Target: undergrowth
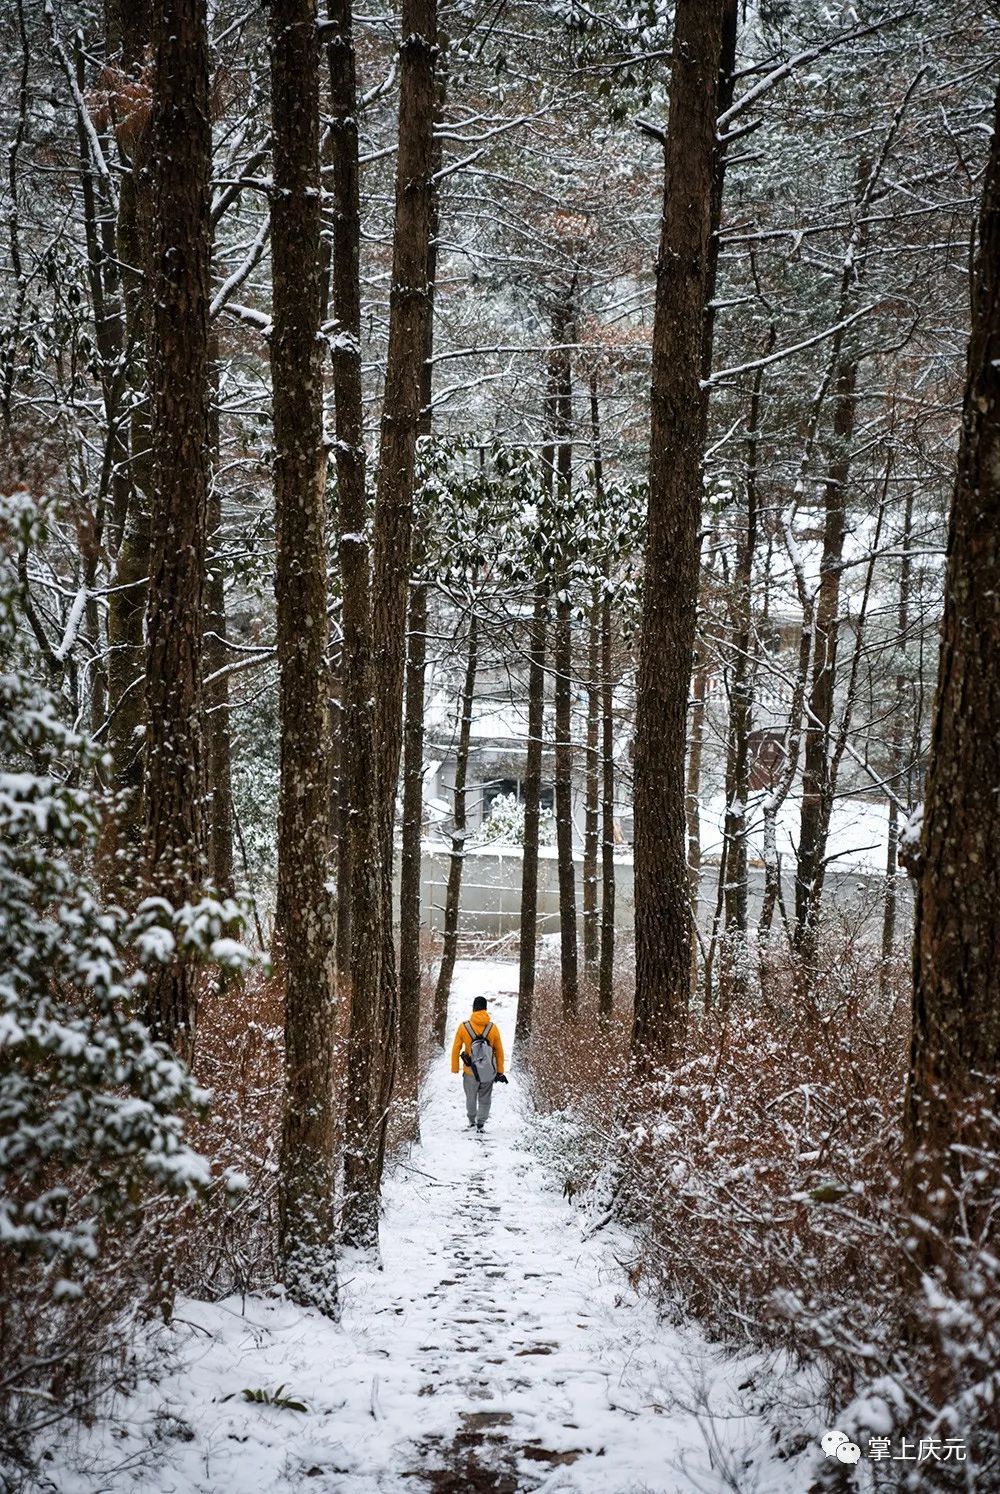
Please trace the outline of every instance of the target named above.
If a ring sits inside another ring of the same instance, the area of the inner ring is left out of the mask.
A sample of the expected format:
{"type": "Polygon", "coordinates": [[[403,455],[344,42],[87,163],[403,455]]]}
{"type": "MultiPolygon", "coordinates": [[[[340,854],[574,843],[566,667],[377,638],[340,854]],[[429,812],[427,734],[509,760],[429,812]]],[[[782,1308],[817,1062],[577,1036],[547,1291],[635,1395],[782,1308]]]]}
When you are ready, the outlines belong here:
{"type": "Polygon", "coordinates": [[[547,969],[536,991],[534,1034],[527,1054],[542,1143],[572,1196],[582,1195],[593,1220],[624,1218],[638,1234],[638,1277],[670,1313],[695,1316],[710,1338],[736,1347],[774,1351],[819,1370],[826,1394],[825,1414],[860,1446],[863,1456],[856,1470],[818,1454],[815,1488],[1000,1489],[1000,1265],[993,1251],[1000,1208],[1000,1127],[995,1116],[978,1116],[979,1145],[955,1156],[953,1197],[942,1211],[959,1221],[946,1235],[904,1202],[902,1111],[909,1046],[909,974],[902,961],[886,983],[873,978],[870,949],[846,939],[824,950],[823,972],[805,996],[787,950],[765,950],[752,995],[692,1015],[681,1060],[667,1072],[635,1072],[627,1062],[631,997],[620,993],[612,1022],[600,1025],[593,996],[585,992],[577,1021],[563,1022],[557,974],[547,969]],[[965,1444],[966,1460],[869,1460],[870,1439],[887,1438],[898,1453],[904,1438],[941,1450],[948,1438],[965,1444]]]}

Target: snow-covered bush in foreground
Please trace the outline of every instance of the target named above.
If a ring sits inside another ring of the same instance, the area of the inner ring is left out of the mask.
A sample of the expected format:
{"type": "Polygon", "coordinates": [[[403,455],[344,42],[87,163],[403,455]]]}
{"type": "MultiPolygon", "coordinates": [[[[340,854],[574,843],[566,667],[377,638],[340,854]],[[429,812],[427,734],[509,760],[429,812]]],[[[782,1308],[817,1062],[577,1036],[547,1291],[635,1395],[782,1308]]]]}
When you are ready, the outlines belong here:
{"type": "MultiPolygon", "coordinates": [[[[88,1291],[99,1258],[113,1228],[141,1234],[143,1205],[153,1196],[189,1198],[211,1181],[211,1164],[184,1141],[184,1116],[208,1099],[170,1049],[153,1041],[135,1013],[149,967],[183,949],[231,969],[244,970],[250,957],[237,937],[242,926],[238,905],[205,901],[178,911],[152,898],[132,918],[103,902],[88,877],[100,827],[100,810],[90,784],[97,759],[96,748],[60,723],[53,694],[33,681],[18,648],[16,548],[39,538],[39,513],[23,494],[0,501],[0,1150],[0,1322],[7,1344],[44,1335],[36,1317],[45,1310],[69,1324],[68,1305],[88,1291]]],[[[53,1399],[19,1354],[5,1355],[19,1394],[53,1399]]],[[[12,1389],[6,1373],[0,1377],[0,1403],[12,1389]]],[[[59,1363],[58,1332],[45,1343],[59,1363]]],[[[42,1365],[41,1380],[53,1373],[53,1364],[42,1365]]]]}

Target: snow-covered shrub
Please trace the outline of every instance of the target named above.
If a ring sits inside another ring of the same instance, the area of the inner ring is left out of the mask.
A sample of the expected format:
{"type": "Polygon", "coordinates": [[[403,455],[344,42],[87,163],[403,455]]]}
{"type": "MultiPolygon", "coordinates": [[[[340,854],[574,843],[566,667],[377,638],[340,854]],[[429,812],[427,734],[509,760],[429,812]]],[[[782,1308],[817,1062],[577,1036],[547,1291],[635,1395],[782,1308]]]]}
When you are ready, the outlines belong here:
{"type": "MultiPolygon", "coordinates": [[[[477,835],[478,840],[485,843],[520,846],[524,844],[524,805],[515,794],[497,796],[492,802],[489,814],[483,822],[477,835]]],[[[539,813],[539,844],[550,845],[555,844],[555,825],[553,811],[544,807],[539,813]]]]}
{"type": "Polygon", "coordinates": [[[103,901],[88,875],[100,829],[100,805],[91,786],[98,754],[94,746],[61,723],[52,692],[35,682],[18,650],[16,550],[41,538],[41,515],[23,493],[0,500],[0,1331],[10,1351],[0,1381],[0,1406],[10,1425],[31,1426],[25,1408],[51,1401],[53,1376],[66,1376],[67,1354],[95,1353],[95,1343],[85,1343],[91,1305],[85,1300],[99,1272],[135,1251],[151,1200],[188,1199],[210,1182],[211,1166],[184,1138],[184,1116],[208,1099],[169,1048],[153,1042],[136,1012],[149,968],[182,948],[230,970],[245,971],[250,956],[240,941],[240,908],[206,899],[180,911],[151,898],[131,917],[103,901]]]}

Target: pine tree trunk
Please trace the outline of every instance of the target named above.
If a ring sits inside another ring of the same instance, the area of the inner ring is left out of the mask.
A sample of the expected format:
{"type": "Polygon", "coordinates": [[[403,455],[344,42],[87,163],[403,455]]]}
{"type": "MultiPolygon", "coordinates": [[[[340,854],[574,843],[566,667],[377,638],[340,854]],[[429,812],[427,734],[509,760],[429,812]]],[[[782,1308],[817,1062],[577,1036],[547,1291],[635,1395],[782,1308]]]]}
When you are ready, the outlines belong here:
{"type": "Polygon", "coordinates": [[[599,953],[598,865],[600,830],[600,758],[599,753],[601,698],[598,674],[600,663],[600,626],[601,604],[599,587],[594,587],[588,623],[586,751],[585,776],[585,821],[583,867],[583,949],[585,972],[591,980],[597,975],[599,953]]]}
{"type": "Polygon", "coordinates": [[[707,416],[707,394],[702,384],[706,307],[710,297],[713,190],[718,195],[715,147],[719,69],[722,52],[724,0],[678,0],[675,14],[670,113],[665,149],[665,189],[654,320],[649,518],[638,678],[635,760],[635,864],[636,986],[632,1047],[668,1062],[677,1051],[685,1025],[691,970],[692,923],[685,849],[685,759],[687,712],[697,608],[703,451],[707,416]]]}
{"type": "Polygon", "coordinates": [[[612,602],[610,590],[610,577],[606,574],[604,595],[601,612],[601,631],[602,783],[601,787],[602,807],[602,900],[598,1011],[601,1022],[610,1022],[613,1013],[614,991],[615,925],[616,881],[614,854],[615,844],[615,799],[612,631],[612,602]]]}
{"type": "Polygon", "coordinates": [[[408,623],[403,780],[403,810],[400,890],[399,1002],[400,1006],[400,1061],[403,1072],[415,1077],[418,1071],[421,1041],[420,1026],[421,967],[420,952],[421,928],[421,859],[423,808],[425,682],[428,611],[428,584],[420,579],[411,589],[408,623]]]}
{"type": "Polygon", "coordinates": [[[529,637],[528,711],[526,759],[524,786],[524,824],[519,936],[519,982],[515,1042],[522,1043],[531,1036],[533,1021],[533,1001],[536,971],[538,873],[539,867],[540,796],[542,774],[548,605],[548,581],[543,577],[535,582],[532,620],[529,637]]]}
{"type": "Polygon", "coordinates": [[[803,979],[808,985],[815,974],[827,845],[836,782],[831,760],[832,730],[837,669],[841,571],[846,525],[847,484],[850,476],[850,448],[855,420],[857,363],[845,360],[838,366],[835,383],[836,393],[833,428],[836,445],[825,486],[823,547],[815,620],[812,675],[803,756],[803,784],[796,875],[796,911],[794,940],[803,979]]]}
{"type": "Polygon", "coordinates": [[[947,1149],[960,1142],[975,1144],[977,1127],[967,1124],[963,1110],[979,1101],[996,1112],[1000,1091],[1000,816],[997,812],[997,786],[1000,782],[1000,457],[1000,93],[998,89],[979,228],[963,422],[949,529],[941,651],[919,859],[914,956],[914,995],[911,1063],[906,1108],[907,1139],[913,1162],[910,1182],[912,1202],[922,1215],[940,1206],[947,1222],[948,1206],[933,1192],[937,1179],[959,1167],[957,1154],[947,1149]]]}
{"type": "Polygon", "coordinates": [[[332,309],[340,331],[332,352],[336,432],[336,462],[343,635],[341,670],[342,687],[340,793],[342,808],[338,853],[337,963],[345,1005],[349,1008],[356,983],[373,988],[365,1001],[374,1003],[379,983],[381,940],[376,933],[381,913],[379,885],[373,864],[376,801],[371,634],[371,591],[366,488],[361,345],[360,236],[361,232],[356,67],[351,0],[327,0],[327,57],[330,92],[329,156],[331,165],[332,309]],[[353,968],[352,926],[368,931],[357,969],[353,968]],[[361,868],[358,886],[351,873],[355,861],[361,868]]]}
{"type": "MultiPolygon", "coordinates": [[[[432,310],[426,270],[432,221],[437,28],[436,0],[403,0],[399,124],[388,349],[375,502],[371,616],[374,699],[374,758],[376,798],[370,871],[378,880],[379,913],[375,926],[353,945],[379,945],[379,984],[361,983],[356,959],[353,963],[352,1017],[348,1056],[347,1140],[343,1234],[346,1242],[367,1249],[378,1245],[378,1207],[388,1111],[398,1056],[398,988],[393,931],[393,831],[401,742],[416,443],[421,409],[421,372],[427,346],[426,321],[432,310]]],[[[356,885],[362,863],[353,855],[352,877],[356,885]]],[[[354,931],[359,931],[357,899],[353,900],[354,931]]]]}
{"type": "Polygon", "coordinates": [[[749,973],[747,944],[749,891],[748,886],[747,817],[750,788],[750,736],[753,720],[754,684],[752,608],[753,596],[753,564],[757,541],[758,513],[758,440],[763,370],[758,368],[751,396],[746,447],[746,524],[738,544],[731,606],[733,625],[733,657],[727,769],[727,797],[724,833],[726,849],[724,996],[740,1000],[747,994],[749,973]]]}
{"type": "MultiPolygon", "coordinates": [[[[403,753],[403,804],[400,885],[399,974],[400,1037],[400,1062],[406,1097],[413,1105],[416,1132],[416,1098],[419,1079],[421,970],[420,957],[421,923],[421,865],[425,690],[428,608],[428,583],[422,579],[412,580],[408,610],[403,753]]],[[[421,371],[421,409],[418,424],[419,437],[430,436],[432,428],[434,316],[433,308],[437,267],[437,244],[439,220],[439,195],[436,182],[433,186],[427,272],[430,312],[425,320],[425,356],[421,371]]],[[[446,84],[443,66],[438,75],[436,114],[439,124],[443,116],[446,84]]],[[[411,571],[418,573],[422,570],[424,538],[418,535],[411,571]]],[[[435,178],[442,166],[442,142],[436,137],[433,147],[433,165],[435,178]]]]}
{"type": "Polygon", "coordinates": [[[208,843],[210,880],[219,894],[230,897],[234,891],[230,700],[228,675],[223,672],[228,661],[224,572],[221,556],[222,505],[220,484],[218,346],[215,335],[210,337],[210,378],[211,406],[209,419],[212,474],[208,497],[208,539],[210,554],[206,579],[205,698],[209,797],[208,843]]]}
{"type": "MultiPolygon", "coordinates": [[[[553,647],[554,687],[554,791],[560,921],[561,990],[564,1017],[576,1016],[578,1001],[578,964],[576,883],[573,836],[572,639],[571,573],[567,539],[562,540],[553,570],[556,601],[553,647]]],[[[558,305],[553,324],[553,432],[556,456],[556,505],[562,527],[568,534],[572,529],[572,371],[569,353],[561,347],[575,336],[573,309],[574,288],[570,288],[558,305]]]]}
{"type": "MultiPolygon", "coordinates": [[[[116,247],[121,270],[125,316],[126,378],[132,394],[128,433],[129,459],[125,481],[118,484],[108,532],[115,552],[112,587],[108,597],[108,737],[112,784],[122,797],[116,806],[113,837],[115,857],[105,858],[104,879],[127,902],[133,901],[139,889],[138,866],[144,813],[142,804],[145,646],[144,623],[150,567],[150,510],[152,487],[148,354],[151,312],[152,239],[155,204],[149,169],[151,127],[146,122],[132,132],[129,142],[129,168],[120,176],[116,247]]],[[[122,71],[134,79],[142,69],[152,41],[151,6],[138,0],[134,6],[120,3],[109,6],[107,27],[110,50],[119,50],[122,71]]]]}
{"type": "Polygon", "coordinates": [[[351,0],[327,0],[331,122],[330,143],[333,196],[332,290],[334,315],[342,331],[334,347],[333,360],[337,443],[336,452],[340,565],[343,615],[341,788],[344,810],[338,850],[337,966],[341,976],[343,1009],[348,1013],[345,1136],[344,1238],[350,1243],[371,1244],[377,1237],[376,1199],[359,1224],[354,1201],[369,1179],[378,1123],[382,1033],[376,1024],[384,954],[382,881],[380,863],[378,768],[374,716],[375,673],[372,655],[371,573],[368,540],[361,350],[360,217],[356,63],[351,0]]]}
{"type": "Polygon", "coordinates": [[[909,708],[908,677],[903,667],[909,632],[909,607],[912,564],[910,554],[912,531],[913,496],[912,489],[907,492],[901,541],[902,556],[900,570],[897,617],[897,652],[899,659],[895,681],[895,706],[890,736],[890,766],[893,796],[889,799],[886,865],[886,886],[883,919],[880,988],[883,998],[887,998],[891,990],[891,969],[895,948],[898,891],[897,882],[899,863],[899,823],[897,799],[904,774],[904,748],[905,730],[909,708]]]}
{"type": "Polygon", "coordinates": [[[578,971],[576,885],[573,836],[572,793],[572,649],[571,606],[568,595],[569,580],[567,567],[561,565],[556,569],[555,584],[557,593],[553,656],[555,677],[554,694],[554,764],[555,818],[560,920],[561,988],[563,1015],[572,1016],[576,1014],[578,1000],[578,971]]]}
{"type": "MultiPolygon", "coordinates": [[[[209,476],[209,321],[211,132],[209,122],[209,72],[207,0],[170,0],[157,14],[152,122],[154,200],[157,204],[152,265],[152,366],[156,373],[152,394],[152,551],[147,613],[146,713],[147,719],[144,779],[145,835],[148,891],[180,905],[196,898],[206,874],[206,838],[203,808],[205,785],[202,710],[203,613],[209,476]]],[[[196,975],[192,964],[181,958],[149,979],[147,1017],[153,1033],[189,1052],[194,1039],[196,975]]]]}
{"type": "Polygon", "coordinates": [[[446,1036],[448,1007],[458,947],[461,888],[467,837],[467,817],[466,788],[470,749],[472,716],[478,661],[478,622],[473,604],[469,625],[466,669],[461,700],[461,717],[456,760],[452,843],[445,905],[442,956],[434,995],[433,1038],[442,1047],[446,1036]]]}
{"type": "Polygon", "coordinates": [[[333,1217],[335,1108],[333,1092],[334,988],[334,918],[330,893],[330,724],[328,707],[325,460],[319,330],[321,303],[319,128],[319,62],[315,0],[272,0],[270,19],[274,176],[271,213],[273,279],[271,356],[275,459],[277,641],[280,675],[281,763],[278,834],[277,943],[285,987],[285,1102],[283,1118],[279,1241],[285,1284],[293,1300],[335,1313],[337,1304],[333,1217]]]}

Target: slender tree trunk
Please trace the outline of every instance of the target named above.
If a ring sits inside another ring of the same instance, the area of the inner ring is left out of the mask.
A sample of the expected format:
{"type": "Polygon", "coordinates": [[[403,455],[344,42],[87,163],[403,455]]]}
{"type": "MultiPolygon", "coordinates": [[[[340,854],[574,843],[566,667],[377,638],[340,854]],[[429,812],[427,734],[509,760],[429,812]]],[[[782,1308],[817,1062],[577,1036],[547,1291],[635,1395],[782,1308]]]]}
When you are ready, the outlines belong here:
{"type": "Polygon", "coordinates": [[[554,753],[555,818],[560,918],[561,989],[564,1016],[574,1016],[577,1010],[578,996],[578,964],[575,863],[574,858],[572,802],[572,632],[568,569],[561,564],[556,570],[555,581],[557,593],[553,656],[555,678],[554,693],[555,748],[554,753]]]}
{"type": "MultiPolygon", "coordinates": [[[[115,811],[114,844],[118,860],[107,865],[106,880],[129,902],[137,893],[138,856],[144,815],[142,804],[145,646],[144,623],[150,567],[150,509],[153,485],[147,348],[152,311],[150,294],[154,200],[149,171],[151,129],[141,115],[122,148],[129,167],[120,178],[116,242],[125,311],[126,377],[132,392],[128,434],[129,461],[125,480],[117,484],[109,531],[115,554],[112,588],[108,597],[108,741],[113,785],[120,795],[115,811]]],[[[108,10],[108,38],[114,51],[120,48],[122,72],[133,79],[141,74],[152,39],[152,6],[141,0],[133,5],[114,3],[108,10]]]]}
{"type": "Polygon", "coordinates": [[[685,816],[687,843],[687,865],[691,904],[696,908],[700,890],[701,868],[700,806],[701,774],[704,745],[708,667],[704,650],[696,646],[692,685],[692,707],[685,793],[685,816]]]}
{"type": "MultiPolygon", "coordinates": [[[[571,569],[566,538],[562,540],[554,568],[556,599],[553,654],[555,751],[554,756],[554,788],[560,920],[561,987],[563,1016],[575,1017],[578,1003],[578,965],[576,885],[573,838],[572,643],[571,569]]],[[[553,340],[556,350],[553,356],[553,405],[556,460],[556,501],[560,524],[567,535],[572,532],[572,371],[569,353],[561,346],[572,340],[574,334],[573,286],[558,303],[553,325],[553,340]]]]}
{"type": "Polygon", "coordinates": [[[281,763],[278,834],[277,939],[285,980],[285,1101],[283,1121],[279,1240],[285,1283],[294,1300],[334,1313],[337,1305],[333,1215],[335,1109],[333,1092],[334,982],[334,916],[330,892],[330,722],[328,709],[325,458],[319,330],[322,297],[319,144],[319,59],[315,0],[272,0],[270,17],[274,177],[271,211],[273,282],[271,357],[275,458],[277,642],[280,673],[281,763]]]}
{"type": "MultiPolygon", "coordinates": [[[[416,443],[421,409],[421,371],[428,343],[426,321],[432,310],[427,276],[432,222],[437,40],[436,0],[404,0],[402,15],[401,73],[389,338],[376,489],[372,583],[372,658],[377,661],[374,696],[374,768],[377,787],[370,870],[378,879],[379,916],[363,943],[380,944],[378,985],[360,982],[357,964],[353,968],[352,1013],[348,1057],[347,1149],[345,1159],[344,1241],[358,1247],[375,1248],[378,1238],[378,1208],[389,1101],[394,1082],[398,1050],[398,989],[393,932],[393,830],[400,755],[416,443]]],[[[356,884],[361,866],[354,856],[351,873],[356,884]]],[[[353,905],[355,932],[359,929],[357,901],[353,905]]]]}
{"type": "MultiPolygon", "coordinates": [[[[611,559],[605,560],[598,600],[595,604],[598,632],[596,657],[591,661],[591,688],[598,691],[599,754],[595,738],[595,774],[599,775],[599,833],[601,845],[601,906],[599,936],[598,1013],[601,1023],[609,1023],[613,1010],[613,986],[615,931],[614,797],[614,729],[613,706],[611,559]]],[[[590,408],[595,487],[600,509],[604,509],[605,493],[597,373],[594,369],[590,381],[590,408]]]]}
{"type": "Polygon", "coordinates": [[[540,795],[542,773],[548,604],[548,580],[543,576],[536,581],[529,645],[528,712],[526,760],[524,784],[524,827],[519,935],[519,987],[515,1042],[522,1043],[531,1036],[533,1021],[533,1002],[536,968],[538,875],[539,867],[540,795]]]}
{"type": "Polygon", "coordinates": [[[687,713],[697,607],[703,452],[707,417],[707,393],[702,382],[706,307],[710,298],[713,192],[717,195],[716,125],[725,0],[678,0],[675,14],[670,115],[665,144],[665,190],[654,321],[649,516],[639,660],[635,760],[635,866],[636,982],[633,1049],[670,1062],[684,1033],[691,972],[692,920],[685,850],[685,760],[687,713]]]}
{"type": "Polygon", "coordinates": [[[602,711],[601,782],[602,892],[600,960],[598,1003],[599,1019],[609,1023],[613,1013],[614,989],[616,873],[614,857],[615,843],[615,796],[613,695],[614,689],[612,650],[613,639],[610,576],[606,573],[601,612],[601,705],[602,711]]]}
{"type": "Polygon", "coordinates": [[[882,938],[882,958],[880,970],[880,987],[883,998],[888,997],[891,987],[891,966],[895,948],[898,890],[897,882],[899,859],[899,826],[896,794],[903,777],[906,725],[910,704],[905,660],[908,637],[911,566],[910,550],[912,533],[913,497],[912,488],[906,496],[901,544],[902,556],[900,567],[897,619],[897,655],[899,660],[895,681],[895,705],[890,738],[890,767],[894,796],[889,799],[885,897],[882,938]]]}
{"type": "Polygon", "coordinates": [[[377,1188],[358,1218],[356,1198],[366,1191],[377,1141],[382,1033],[376,1022],[385,949],[379,826],[379,797],[374,708],[375,678],[372,650],[371,572],[368,539],[361,351],[360,214],[356,64],[351,0],[327,0],[331,121],[329,146],[333,191],[332,297],[334,314],[342,330],[333,357],[337,444],[336,451],[340,563],[343,619],[341,789],[345,807],[338,850],[338,892],[337,963],[343,985],[343,1006],[348,1015],[345,1150],[344,1238],[351,1243],[372,1244],[377,1236],[377,1188]]]}
{"type": "Polygon", "coordinates": [[[748,899],[747,817],[750,788],[750,736],[753,722],[754,676],[752,611],[753,597],[753,564],[757,541],[758,513],[758,440],[763,370],[758,368],[751,396],[746,447],[746,524],[739,541],[732,592],[733,658],[727,773],[727,797],[724,835],[726,850],[725,916],[726,946],[724,993],[740,1000],[747,995],[749,970],[747,944],[748,922],[748,899]]]}
{"type": "Polygon", "coordinates": [[[421,964],[420,955],[421,926],[421,857],[423,808],[425,678],[428,613],[428,584],[422,578],[412,585],[408,618],[403,783],[403,813],[400,887],[400,951],[399,955],[400,1059],[403,1072],[415,1076],[418,1071],[421,1040],[420,1027],[421,964]]]}
{"type": "MultiPolygon", "coordinates": [[[[424,756],[424,725],[428,606],[428,582],[419,578],[412,581],[408,608],[403,755],[403,808],[400,883],[399,981],[400,1031],[400,1062],[406,1097],[412,1101],[415,1118],[421,1041],[420,1024],[421,973],[420,956],[421,924],[421,859],[424,756]]],[[[421,408],[418,425],[419,437],[429,437],[432,427],[434,317],[433,306],[437,268],[437,243],[439,220],[438,189],[433,184],[427,274],[430,313],[425,320],[425,356],[421,371],[421,408]]],[[[436,111],[439,124],[443,116],[445,85],[443,68],[439,73],[436,111]]],[[[437,136],[432,149],[435,179],[442,166],[442,142],[437,136]]],[[[410,569],[418,574],[422,568],[424,541],[420,535],[414,546],[416,564],[410,569]]]]}
{"type": "Polygon", "coordinates": [[[332,169],[332,310],[340,330],[332,355],[336,432],[336,462],[343,635],[340,794],[343,805],[338,850],[337,966],[348,1008],[357,982],[370,991],[367,1000],[374,1003],[380,977],[381,938],[376,934],[381,913],[379,886],[373,859],[376,801],[371,634],[371,594],[366,487],[361,347],[360,237],[361,233],[356,67],[351,0],[327,0],[327,58],[330,92],[329,158],[332,169]],[[368,933],[358,954],[359,969],[353,969],[351,932],[354,919],[368,933]],[[361,870],[357,887],[351,872],[355,859],[361,870]]]}
{"type": "Polygon", "coordinates": [[[835,382],[834,438],[836,445],[825,486],[823,548],[815,620],[812,675],[803,757],[803,783],[796,879],[795,946],[807,984],[815,974],[827,844],[836,782],[831,765],[832,728],[837,670],[841,572],[846,525],[847,484],[850,476],[850,448],[855,421],[857,364],[845,359],[837,370],[835,382]]]}
{"type": "Polygon", "coordinates": [[[962,429],[949,529],[941,651],[917,881],[912,1049],[906,1108],[906,1133],[913,1162],[910,1183],[913,1206],[923,1215],[940,1211],[947,1225],[950,1207],[934,1190],[939,1179],[961,1167],[955,1143],[977,1144],[978,1128],[966,1113],[978,1104],[996,1113],[1000,1090],[1000,821],[997,811],[997,786],[1000,782],[1000,655],[1000,89],[994,110],[994,130],[983,190],[962,429]]]}
{"type": "MultiPolygon", "coordinates": [[[[153,262],[153,340],[152,465],[153,469],[152,564],[147,610],[146,731],[144,794],[148,888],[178,905],[193,900],[205,880],[206,840],[203,806],[205,786],[202,722],[203,593],[207,554],[206,521],[209,480],[209,322],[211,132],[209,122],[209,72],[207,0],[170,0],[158,13],[154,44],[155,67],[152,122],[154,194],[157,205],[153,262]]],[[[195,1023],[195,971],[190,961],[178,960],[149,979],[147,1018],[155,1034],[190,1051],[195,1023]]]]}
{"type": "Polygon", "coordinates": [[[220,463],[218,361],[218,344],[214,334],[210,339],[210,388],[211,404],[209,420],[212,473],[208,496],[208,538],[210,554],[206,579],[205,698],[210,813],[208,827],[210,880],[219,893],[228,897],[234,890],[233,857],[233,816],[229,677],[223,671],[227,662],[224,569],[221,557],[222,502],[219,483],[220,463]]]}
{"type": "Polygon", "coordinates": [[[588,623],[586,754],[585,779],[585,824],[583,870],[583,949],[585,970],[591,981],[597,976],[599,950],[598,860],[600,833],[600,758],[599,753],[601,697],[598,673],[600,665],[601,601],[600,587],[594,586],[588,623]]]}
{"type": "Polygon", "coordinates": [[[458,947],[461,888],[467,836],[467,815],[466,788],[470,749],[472,716],[478,660],[478,623],[473,602],[470,617],[466,669],[461,700],[461,718],[457,750],[454,795],[454,823],[445,906],[442,957],[434,995],[433,1038],[440,1045],[444,1045],[451,988],[458,947]]]}

